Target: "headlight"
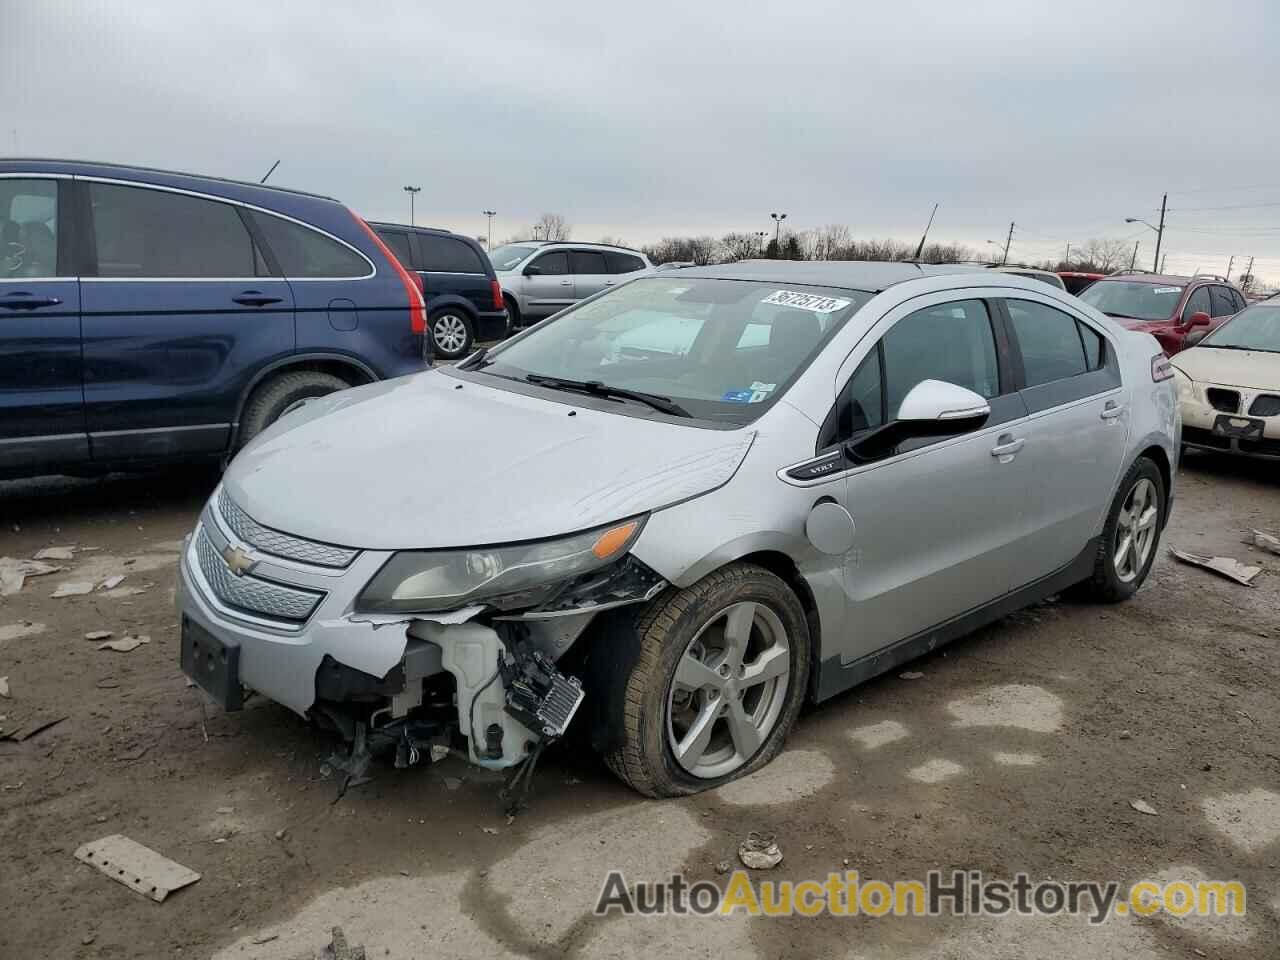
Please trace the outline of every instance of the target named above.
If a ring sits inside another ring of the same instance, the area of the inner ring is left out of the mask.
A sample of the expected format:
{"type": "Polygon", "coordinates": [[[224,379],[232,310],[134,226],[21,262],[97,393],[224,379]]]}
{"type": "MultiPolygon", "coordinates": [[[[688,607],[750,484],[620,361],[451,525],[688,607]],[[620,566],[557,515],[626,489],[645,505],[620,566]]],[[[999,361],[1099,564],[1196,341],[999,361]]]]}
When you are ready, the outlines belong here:
{"type": "Polygon", "coordinates": [[[536,605],[553,595],[565,581],[606,566],[622,557],[635,541],[643,525],[643,518],[637,518],[560,539],[502,546],[443,551],[397,552],[377,573],[357,600],[357,608],[370,612],[423,612],[447,610],[483,601],[505,610],[536,605]]]}

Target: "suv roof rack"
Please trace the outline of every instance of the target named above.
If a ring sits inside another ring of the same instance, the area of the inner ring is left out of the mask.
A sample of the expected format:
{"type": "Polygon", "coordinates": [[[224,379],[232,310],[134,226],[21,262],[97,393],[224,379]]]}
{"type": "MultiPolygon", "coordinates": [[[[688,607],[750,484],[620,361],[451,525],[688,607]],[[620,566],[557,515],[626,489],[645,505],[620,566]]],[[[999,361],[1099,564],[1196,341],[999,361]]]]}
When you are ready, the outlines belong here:
{"type": "Polygon", "coordinates": [[[1231,283],[1225,276],[1211,273],[1195,273],[1192,279],[1198,279],[1202,278],[1214,280],[1224,283],[1231,283]]]}

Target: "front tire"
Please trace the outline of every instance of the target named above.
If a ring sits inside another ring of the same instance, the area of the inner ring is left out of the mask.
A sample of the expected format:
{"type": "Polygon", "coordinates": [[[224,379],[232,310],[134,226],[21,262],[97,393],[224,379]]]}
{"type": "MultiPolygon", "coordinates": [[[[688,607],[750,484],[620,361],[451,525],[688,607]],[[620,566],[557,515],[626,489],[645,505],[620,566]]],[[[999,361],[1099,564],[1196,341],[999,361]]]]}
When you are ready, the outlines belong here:
{"type": "Polygon", "coordinates": [[[469,353],[474,342],[474,328],[470,317],[459,309],[444,309],[431,314],[429,321],[429,329],[435,356],[441,359],[452,361],[460,359],[469,353]]]}
{"type": "Polygon", "coordinates": [[[769,762],[781,749],[805,698],[811,661],[810,640],[806,616],[794,592],[779,577],[753,564],[737,563],[714,572],[687,589],[665,593],[651,602],[635,621],[636,642],[632,655],[613,662],[606,712],[608,726],[615,734],[604,761],[619,778],[647,797],[670,797],[698,793],[755,771],[769,762]]]}
{"type": "Polygon", "coordinates": [[[1110,603],[1126,600],[1135,593],[1145,580],[1154,562],[1165,515],[1166,492],[1163,477],[1157,465],[1148,457],[1140,457],[1132,466],[1118,488],[1105,524],[1092,576],[1081,585],[1086,596],[1096,601],[1110,603]]]}

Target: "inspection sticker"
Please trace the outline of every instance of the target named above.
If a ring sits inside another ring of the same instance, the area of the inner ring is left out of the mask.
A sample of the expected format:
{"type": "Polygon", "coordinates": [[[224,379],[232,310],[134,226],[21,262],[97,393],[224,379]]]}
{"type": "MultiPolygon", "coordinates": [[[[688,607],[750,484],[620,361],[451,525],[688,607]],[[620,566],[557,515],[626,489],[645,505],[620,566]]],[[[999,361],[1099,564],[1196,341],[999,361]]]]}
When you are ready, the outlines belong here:
{"type": "Polygon", "coordinates": [[[1156,294],[1176,294],[1182,291],[1182,287],[1173,286],[1171,287],[1155,287],[1152,291],[1156,294]]]}
{"type": "Polygon", "coordinates": [[[851,304],[850,300],[786,290],[777,290],[762,300],[763,303],[802,309],[821,314],[833,313],[851,304]]]}

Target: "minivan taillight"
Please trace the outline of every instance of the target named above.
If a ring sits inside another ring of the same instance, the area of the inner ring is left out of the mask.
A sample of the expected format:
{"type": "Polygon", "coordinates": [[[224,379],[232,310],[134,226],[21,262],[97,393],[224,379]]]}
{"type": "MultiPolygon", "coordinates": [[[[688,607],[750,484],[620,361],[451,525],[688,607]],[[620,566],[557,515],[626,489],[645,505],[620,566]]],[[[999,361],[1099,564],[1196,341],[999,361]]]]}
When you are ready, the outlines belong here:
{"type": "Polygon", "coordinates": [[[427,326],[426,310],[421,279],[409,273],[371,227],[360,217],[351,211],[353,217],[368,235],[394,269],[401,281],[409,300],[411,330],[413,334],[424,334],[427,326]]]}
{"type": "Polygon", "coordinates": [[[504,304],[502,292],[500,284],[498,280],[494,279],[490,281],[492,297],[492,305],[494,310],[500,310],[504,309],[504,304]]]}

